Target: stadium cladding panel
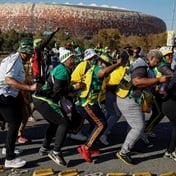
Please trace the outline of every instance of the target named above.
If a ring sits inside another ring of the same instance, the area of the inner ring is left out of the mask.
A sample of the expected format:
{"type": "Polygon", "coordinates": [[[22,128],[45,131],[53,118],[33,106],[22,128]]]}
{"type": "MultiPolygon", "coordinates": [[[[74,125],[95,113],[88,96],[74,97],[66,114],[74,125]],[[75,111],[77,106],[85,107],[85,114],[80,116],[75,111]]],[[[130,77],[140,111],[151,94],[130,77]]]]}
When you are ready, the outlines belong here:
{"type": "Polygon", "coordinates": [[[70,34],[76,36],[90,37],[97,33],[100,29],[107,28],[114,28],[119,30],[123,34],[127,36],[130,35],[140,35],[142,36],[150,34],[155,34],[159,33],[166,32],[166,25],[163,20],[157,17],[139,12],[135,11],[124,10],[115,8],[110,8],[89,6],[77,5],[54,4],[38,3],[0,3],[0,30],[3,32],[13,29],[18,32],[27,32],[34,33],[38,31],[50,31],[56,28],[56,26],[59,26],[70,34]]]}

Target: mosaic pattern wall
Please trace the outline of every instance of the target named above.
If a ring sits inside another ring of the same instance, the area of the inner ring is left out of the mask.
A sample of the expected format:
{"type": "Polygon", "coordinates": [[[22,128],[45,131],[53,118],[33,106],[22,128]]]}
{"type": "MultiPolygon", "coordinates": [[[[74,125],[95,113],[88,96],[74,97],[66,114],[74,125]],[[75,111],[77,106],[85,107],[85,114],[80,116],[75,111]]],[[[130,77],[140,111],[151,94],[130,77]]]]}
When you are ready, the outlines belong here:
{"type": "Polygon", "coordinates": [[[10,29],[14,29],[19,32],[30,32],[34,33],[37,31],[47,31],[54,30],[58,26],[59,26],[69,33],[76,36],[80,36],[91,37],[92,35],[97,33],[97,31],[103,28],[117,28],[122,34],[127,35],[132,35],[130,34],[139,35],[146,35],[152,33],[160,33],[166,31],[166,24],[160,18],[139,12],[123,10],[119,9],[114,9],[98,7],[71,5],[46,4],[40,3],[36,4],[32,3],[0,3],[0,31],[6,31],[10,29]]]}

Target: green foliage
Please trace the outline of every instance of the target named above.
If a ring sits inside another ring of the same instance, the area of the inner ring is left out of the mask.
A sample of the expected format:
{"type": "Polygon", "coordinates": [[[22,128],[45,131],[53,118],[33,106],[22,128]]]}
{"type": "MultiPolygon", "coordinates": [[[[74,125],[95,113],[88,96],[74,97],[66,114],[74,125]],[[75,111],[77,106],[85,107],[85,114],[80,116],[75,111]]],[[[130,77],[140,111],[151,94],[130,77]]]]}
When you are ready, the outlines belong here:
{"type": "Polygon", "coordinates": [[[43,32],[42,34],[40,31],[38,31],[33,35],[33,39],[44,38],[43,32]]]}
{"type": "Polygon", "coordinates": [[[1,52],[2,48],[4,42],[4,39],[2,35],[0,33],[0,50],[1,52]]]}
{"type": "Polygon", "coordinates": [[[92,40],[90,40],[86,39],[85,41],[84,39],[84,48],[95,48],[95,44],[95,43],[97,43],[92,40]]]}
{"type": "Polygon", "coordinates": [[[134,48],[138,46],[139,46],[144,49],[143,50],[147,52],[148,51],[151,49],[156,48],[158,47],[156,46],[166,46],[167,37],[167,33],[162,33],[158,34],[151,34],[147,36],[131,36],[127,37],[123,36],[121,37],[120,44],[122,48],[127,44],[129,44],[134,48]]]}
{"type": "MultiPolygon", "coordinates": [[[[83,50],[87,48],[95,48],[96,43],[99,41],[103,44],[103,47],[108,46],[111,50],[112,52],[115,48],[122,49],[126,44],[130,44],[133,48],[139,46],[145,51],[147,52],[149,50],[158,46],[164,46],[166,45],[167,37],[167,33],[155,34],[151,34],[147,36],[128,36],[128,37],[121,35],[119,31],[116,29],[109,28],[111,29],[103,29],[99,30],[98,34],[93,36],[91,39],[89,39],[79,36],[76,37],[71,35],[62,29],[58,32],[56,34],[49,44],[50,47],[53,47],[55,42],[56,42],[61,46],[65,46],[66,42],[73,42],[80,46],[83,50]]],[[[4,33],[3,34],[0,30],[0,51],[2,51],[15,52],[18,47],[18,44],[20,40],[24,38],[31,39],[42,38],[43,40],[46,36],[43,33],[39,31],[34,34],[24,32],[22,33],[18,33],[14,30],[9,30],[8,32],[4,33]]]]}
{"type": "Polygon", "coordinates": [[[109,29],[105,29],[99,30],[98,34],[93,37],[94,43],[98,43],[96,42],[101,41],[103,45],[103,46],[107,46],[112,50],[116,49],[114,48],[119,48],[120,46],[120,37],[121,39],[119,31],[117,29],[113,29],[111,28],[109,29]]]}
{"type": "Polygon", "coordinates": [[[12,50],[13,52],[16,46],[15,44],[18,43],[19,35],[16,31],[12,29],[12,30],[9,31],[2,35],[3,37],[2,50],[6,49],[7,47],[8,49],[8,51],[12,52],[12,50]]]}

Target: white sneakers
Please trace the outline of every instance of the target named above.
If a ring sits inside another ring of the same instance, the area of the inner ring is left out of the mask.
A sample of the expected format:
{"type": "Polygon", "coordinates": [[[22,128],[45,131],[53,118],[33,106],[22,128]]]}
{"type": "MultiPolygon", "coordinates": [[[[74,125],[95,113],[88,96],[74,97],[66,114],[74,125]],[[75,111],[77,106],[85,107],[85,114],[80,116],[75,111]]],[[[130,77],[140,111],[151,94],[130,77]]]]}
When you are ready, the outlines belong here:
{"type": "MultiPolygon", "coordinates": [[[[12,160],[5,160],[5,168],[18,168],[23,167],[26,163],[26,161],[24,160],[19,159],[21,158],[15,158],[12,160]]],[[[15,149],[14,153],[18,155],[22,153],[24,151],[22,149],[16,148],[15,149]]],[[[4,146],[2,149],[2,155],[6,155],[6,149],[4,146]]]]}
{"type": "Polygon", "coordinates": [[[26,163],[26,161],[24,160],[19,159],[21,158],[15,158],[12,160],[5,160],[5,168],[19,168],[23,167],[26,163]]]}
{"type": "Polygon", "coordinates": [[[81,133],[73,134],[74,133],[69,133],[68,132],[67,137],[70,138],[74,140],[82,141],[86,141],[87,139],[88,138],[81,133]]]}
{"type": "Polygon", "coordinates": [[[176,160],[176,152],[169,153],[167,150],[166,152],[165,152],[163,157],[165,158],[169,158],[174,160],[175,162],[176,160]]]}
{"type": "MultiPolygon", "coordinates": [[[[22,149],[16,148],[15,148],[14,152],[16,155],[20,155],[23,151],[22,149]]],[[[4,146],[2,149],[2,155],[6,155],[6,148],[4,146]]]]}

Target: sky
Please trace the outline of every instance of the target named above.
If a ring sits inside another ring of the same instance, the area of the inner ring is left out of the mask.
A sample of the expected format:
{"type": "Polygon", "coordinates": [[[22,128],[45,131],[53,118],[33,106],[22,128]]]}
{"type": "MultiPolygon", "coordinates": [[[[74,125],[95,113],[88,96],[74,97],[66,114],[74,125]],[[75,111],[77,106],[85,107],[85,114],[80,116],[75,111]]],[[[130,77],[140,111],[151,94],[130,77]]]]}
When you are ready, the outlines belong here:
{"type": "Polygon", "coordinates": [[[174,30],[176,33],[176,16],[175,14],[176,0],[0,0],[1,3],[10,2],[8,3],[23,2],[42,3],[40,2],[46,3],[65,4],[77,5],[82,4],[87,6],[88,5],[104,6],[111,7],[122,8],[126,9],[140,12],[158,17],[163,20],[166,24],[167,26],[167,30],[174,30]]]}

